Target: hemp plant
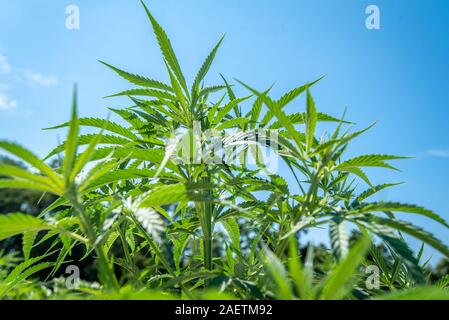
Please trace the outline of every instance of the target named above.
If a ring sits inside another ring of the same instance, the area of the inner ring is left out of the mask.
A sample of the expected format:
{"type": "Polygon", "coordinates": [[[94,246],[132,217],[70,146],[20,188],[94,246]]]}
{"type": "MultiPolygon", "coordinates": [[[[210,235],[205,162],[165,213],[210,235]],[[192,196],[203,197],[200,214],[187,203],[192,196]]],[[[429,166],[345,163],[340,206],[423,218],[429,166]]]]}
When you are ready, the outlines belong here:
{"type": "MultiPolygon", "coordinates": [[[[381,242],[394,258],[393,274],[384,277],[383,282],[392,289],[400,276],[405,289],[419,285],[421,298],[429,289],[433,297],[446,294],[436,288],[430,287],[423,266],[402,236],[407,233],[434,248],[449,258],[449,248],[429,232],[395,216],[396,212],[420,215],[449,227],[445,220],[435,213],[419,206],[394,202],[373,202],[368,200],[378,192],[397,185],[393,182],[374,186],[364,169],[368,167],[396,170],[391,161],[405,159],[397,155],[370,154],[347,158],[345,152],[352,140],[358,138],[371,127],[353,132],[351,122],[318,111],[311,91],[322,77],[288,91],[279,98],[271,97],[271,87],[258,90],[239,80],[232,84],[222,76],[222,83],[205,86],[205,80],[224,37],[220,38],[204,61],[190,85],[183,73],[167,34],[142,1],[160,48],[168,81],[157,80],[125,71],[105,62],[100,62],[136,87],[108,97],[127,96],[131,105],[121,109],[109,108],[120,119],[116,122],[101,118],[78,117],[75,90],[70,121],[48,129],[68,128],[67,139],[42,160],[21,146],[4,140],[0,141],[0,148],[27,163],[35,172],[5,164],[0,164],[0,188],[32,189],[55,195],[59,198],[37,217],[15,213],[0,216],[0,240],[19,235],[23,238],[23,262],[17,265],[0,284],[0,297],[11,296],[24,280],[48,268],[51,278],[71,256],[75,247],[85,248],[84,258],[95,258],[100,287],[80,291],[85,298],[215,298],[220,297],[298,299],[338,299],[359,297],[370,298],[383,293],[361,290],[354,279],[365,262],[369,247],[381,242]],[[329,229],[331,267],[321,266],[318,274],[304,264],[308,260],[299,253],[303,233],[318,227],[329,229]],[[263,153],[266,149],[272,151],[289,168],[289,179],[266,169],[263,153]],[[297,103],[299,96],[305,96],[306,103],[304,111],[287,114],[286,106],[297,103]],[[335,124],[335,131],[318,136],[317,127],[324,122],[335,124]],[[358,230],[364,236],[351,248],[349,230],[358,230]],[[62,159],[60,168],[52,169],[44,162],[56,156],[62,159]],[[43,244],[48,248],[43,255],[32,257],[33,249],[43,244]],[[97,134],[80,134],[82,127],[99,129],[97,134]],[[234,90],[238,83],[248,96],[238,97],[234,90]],[[250,157],[256,160],[254,166],[246,165],[250,157]],[[205,132],[219,132],[209,136],[205,132]],[[293,184],[299,191],[293,193],[293,184]]],[[[386,265],[378,256],[374,262],[386,265]]]]}

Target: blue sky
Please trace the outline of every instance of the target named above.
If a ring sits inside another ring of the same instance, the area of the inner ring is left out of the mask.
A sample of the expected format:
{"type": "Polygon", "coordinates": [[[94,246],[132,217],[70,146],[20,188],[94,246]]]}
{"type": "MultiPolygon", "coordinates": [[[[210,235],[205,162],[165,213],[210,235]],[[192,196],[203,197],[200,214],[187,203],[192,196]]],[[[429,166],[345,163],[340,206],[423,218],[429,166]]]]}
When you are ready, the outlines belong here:
{"type": "MultiPolygon", "coordinates": [[[[260,89],[277,82],[272,94],[277,95],[327,73],[326,78],[312,90],[319,110],[339,117],[347,106],[349,119],[362,127],[379,120],[376,126],[351,146],[350,154],[369,153],[390,153],[416,157],[396,164],[403,172],[371,171],[376,182],[407,182],[382,194],[379,200],[395,200],[423,205],[437,212],[449,221],[448,182],[449,146],[447,121],[449,113],[449,18],[449,2],[445,0],[370,0],[335,1],[331,0],[257,1],[158,0],[146,2],[171,39],[185,75],[194,75],[208,52],[225,32],[226,37],[207,81],[217,82],[219,71],[230,79],[236,77],[260,89]],[[378,5],[381,15],[381,30],[368,30],[365,26],[365,8],[371,4],[378,5]]],[[[127,107],[126,100],[101,98],[130,86],[96,61],[103,60],[127,70],[159,79],[167,79],[157,45],[139,1],[81,0],[64,1],[44,0],[3,0],[0,9],[0,137],[15,140],[44,156],[65,132],[47,132],[40,129],[67,121],[73,82],[79,83],[80,113],[84,116],[107,116],[107,107],[127,107]],[[81,9],[81,30],[67,30],[65,8],[72,3],[81,9]]],[[[414,222],[423,225],[449,244],[449,233],[441,226],[420,218],[412,218],[414,222]]],[[[290,111],[304,108],[303,100],[289,106],[290,111]]]]}

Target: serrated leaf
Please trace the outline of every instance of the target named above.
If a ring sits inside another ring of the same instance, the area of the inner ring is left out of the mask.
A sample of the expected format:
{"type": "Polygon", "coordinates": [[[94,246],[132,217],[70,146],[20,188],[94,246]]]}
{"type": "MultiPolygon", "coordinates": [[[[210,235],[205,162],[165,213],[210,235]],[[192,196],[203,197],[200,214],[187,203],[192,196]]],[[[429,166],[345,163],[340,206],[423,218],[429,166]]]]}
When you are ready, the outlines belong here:
{"type": "Polygon", "coordinates": [[[239,226],[235,219],[233,218],[229,218],[221,221],[222,224],[229,236],[233,245],[235,249],[240,249],[240,231],[239,226]]]}
{"type": "Polygon", "coordinates": [[[326,300],[338,300],[344,298],[351,288],[349,284],[350,281],[357,272],[357,269],[361,264],[370,245],[371,241],[370,237],[365,234],[350,250],[345,259],[341,260],[329,274],[324,281],[320,298],[326,300]]]}
{"type": "Polygon", "coordinates": [[[165,59],[175,74],[178,80],[185,91],[188,95],[188,91],[185,79],[182,72],[175,54],[169,39],[166,34],[166,33],[152,15],[143,1],[140,1],[144,7],[148,17],[151,23],[162,53],[165,59]]]}
{"type": "MultiPolygon", "coordinates": [[[[122,126],[111,121],[99,118],[78,118],[78,125],[83,126],[93,127],[118,134],[124,137],[128,138],[132,140],[138,140],[138,137],[128,128],[122,126]]],[[[69,126],[69,122],[56,126],[44,129],[45,130],[57,129],[69,126]]]]}
{"type": "Polygon", "coordinates": [[[348,252],[349,248],[349,237],[346,225],[344,221],[340,221],[336,220],[329,223],[329,228],[331,244],[332,252],[336,260],[340,260],[346,256],[348,252]]]}
{"type": "Polygon", "coordinates": [[[38,233],[39,232],[33,231],[27,231],[23,233],[22,240],[22,248],[25,260],[28,260],[30,257],[31,250],[33,246],[35,240],[38,233]]]}
{"type": "Polygon", "coordinates": [[[156,80],[150,79],[146,77],[130,73],[123,70],[117,68],[103,61],[98,61],[101,63],[115,71],[118,74],[123,78],[136,85],[152,88],[164,90],[168,91],[172,91],[172,88],[168,85],[156,80]]]}
{"type": "Polygon", "coordinates": [[[445,226],[449,228],[449,224],[441,217],[437,214],[425,208],[414,205],[394,202],[374,202],[372,203],[362,204],[348,212],[352,215],[357,215],[369,213],[374,212],[383,212],[388,211],[409,213],[418,214],[429,218],[436,221],[445,226]]]}
{"type": "Polygon", "coordinates": [[[43,220],[32,216],[19,213],[11,213],[13,214],[0,215],[0,240],[2,240],[26,232],[35,232],[52,229],[52,226],[47,223],[43,220]]]}

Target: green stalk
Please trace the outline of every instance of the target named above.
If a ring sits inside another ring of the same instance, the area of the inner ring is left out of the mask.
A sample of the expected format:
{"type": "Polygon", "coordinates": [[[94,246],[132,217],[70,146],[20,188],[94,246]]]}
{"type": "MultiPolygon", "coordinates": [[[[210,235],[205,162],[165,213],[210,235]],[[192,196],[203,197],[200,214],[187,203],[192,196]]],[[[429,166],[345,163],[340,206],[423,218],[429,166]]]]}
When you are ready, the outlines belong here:
{"type": "Polygon", "coordinates": [[[107,257],[104,251],[103,246],[99,243],[94,230],[91,224],[90,219],[86,213],[83,206],[78,202],[77,196],[72,196],[74,197],[69,197],[71,202],[73,206],[81,215],[84,228],[90,243],[93,246],[98,258],[99,264],[99,272],[101,276],[100,278],[105,282],[104,284],[107,290],[111,290],[115,291],[119,289],[119,285],[113,270],[110,265],[107,257]]]}

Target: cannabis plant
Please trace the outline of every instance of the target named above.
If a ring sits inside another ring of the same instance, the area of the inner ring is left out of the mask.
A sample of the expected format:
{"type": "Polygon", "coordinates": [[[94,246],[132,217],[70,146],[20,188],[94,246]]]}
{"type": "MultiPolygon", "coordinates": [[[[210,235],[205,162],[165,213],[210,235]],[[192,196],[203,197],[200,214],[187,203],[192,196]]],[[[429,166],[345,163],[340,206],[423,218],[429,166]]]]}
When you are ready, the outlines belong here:
{"type": "Polygon", "coordinates": [[[394,202],[374,202],[369,199],[383,189],[394,187],[395,183],[373,185],[364,170],[367,166],[396,171],[391,162],[405,157],[382,154],[369,154],[348,158],[345,153],[350,143],[368,130],[353,131],[353,124],[345,119],[318,112],[311,91],[323,77],[297,87],[276,98],[270,94],[271,88],[256,89],[240,80],[230,82],[222,76],[222,83],[206,85],[205,80],[223,39],[219,39],[191,82],[184,75],[166,33],[142,1],[160,48],[167,75],[166,80],[157,80],[125,71],[106,62],[100,62],[133,85],[130,89],[107,97],[128,96],[130,105],[120,109],[110,108],[119,120],[78,116],[75,87],[70,121],[48,129],[68,128],[67,139],[42,159],[18,144],[4,140],[0,141],[0,149],[28,164],[32,171],[7,164],[0,164],[0,188],[37,190],[43,194],[53,194],[58,198],[36,217],[17,212],[0,216],[0,240],[20,235],[23,242],[22,261],[3,267],[9,275],[1,273],[0,298],[14,298],[26,279],[46,274],[48,281],[32,283],[46,288],[56,296],[94,298],[206,298],[226,297],[268,299],[315,299],[372,298],[394,288],[416,288],[395,296],[447,297],[447,293],[429,285],[423,266],[402,236],[407,233],[449,257],[449,248],[430,233],[396,217],[396,212],[420,215],[449,227],[439,215],[419,206],[394,202]],[[50,281],[78,248],[83,248],[83,259],[94,258],[100,286],[89,285],[60,292],[50,281]],[[303,235],[318,226],[329,229],[330,265],[314,268],[312,254],[303,257],[298,249],[303,235]],[[365,290],[361,272],[370,261],[383,270],[381,290],[365,290]],[[284,163],[289,171],[287,179],[266,166],[266,151],[284,163]],[[303,111],[287,114],[286,106],[297,103],[299,96],[305,96],[306,104],[303,111]],[[368,249],[383,245],[393,259],[392,266],[372,249],[368,259],[368,249]],[[318,135],[318,126],[323,122],[335,124],[335,130],[318,135]],[[349,230],[358,230],[362,235],[356,244],[350,247],[349,230]],[[47,252],[35,257],[33,249],[44,244],[47,252]],[[45,161],[59,157],[60,166],[52,168],[45,161]],[[97,128],[96,134],[80,134],[83,127],[97,128]],[[236,84],[249,95],[241,97],[235,93],[236,84]]]}

